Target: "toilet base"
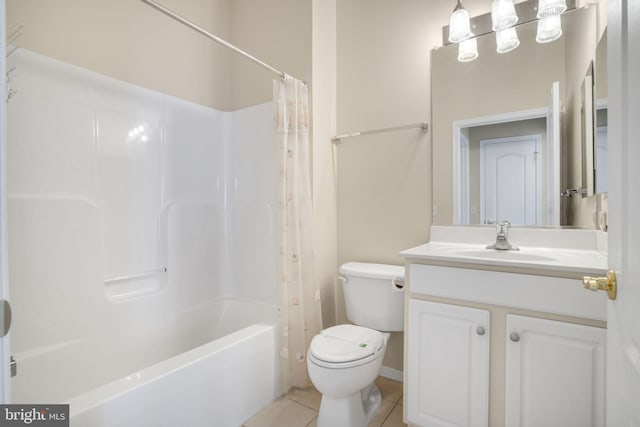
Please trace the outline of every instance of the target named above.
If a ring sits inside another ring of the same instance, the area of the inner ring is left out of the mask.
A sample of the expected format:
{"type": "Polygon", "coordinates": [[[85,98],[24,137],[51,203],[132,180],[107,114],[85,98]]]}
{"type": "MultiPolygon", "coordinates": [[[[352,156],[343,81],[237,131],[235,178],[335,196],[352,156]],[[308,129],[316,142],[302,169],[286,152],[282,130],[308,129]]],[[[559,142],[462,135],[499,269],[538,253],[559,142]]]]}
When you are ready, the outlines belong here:
{"type": "Polygon", "coordinates": [[[374,382],[368,386],[352,395],[340,398],[333,398],[329,396],[323,395],[318,416],[317,427],[366,427],[380,407],[382,399],[380,391],[374,382]]]}

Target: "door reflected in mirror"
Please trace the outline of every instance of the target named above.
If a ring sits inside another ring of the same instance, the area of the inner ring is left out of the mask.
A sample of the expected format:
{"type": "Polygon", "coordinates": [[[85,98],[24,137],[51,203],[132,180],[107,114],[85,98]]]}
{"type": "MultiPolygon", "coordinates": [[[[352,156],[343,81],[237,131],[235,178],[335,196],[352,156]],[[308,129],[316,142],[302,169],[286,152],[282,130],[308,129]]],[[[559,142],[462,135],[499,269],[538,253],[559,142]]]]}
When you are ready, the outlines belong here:
{"type": "Polygon", "coordinates": [[[553,155],[549,153],[550,146],[547,141],[547,122],[546,111],[530,111],[531,117],[511,120],[509,116],[504,116],[501,122],[498,117],[486,119],[494,122],[481,122],[460,128],[460,172],[461,176],[460,207],[460,223],[483,224],[494,224],[506,218],[515,224],[526,225],[540,225],[548,223],[549,208],[553,201],[547,195],[549,169],[553,168],[553,155]]]}

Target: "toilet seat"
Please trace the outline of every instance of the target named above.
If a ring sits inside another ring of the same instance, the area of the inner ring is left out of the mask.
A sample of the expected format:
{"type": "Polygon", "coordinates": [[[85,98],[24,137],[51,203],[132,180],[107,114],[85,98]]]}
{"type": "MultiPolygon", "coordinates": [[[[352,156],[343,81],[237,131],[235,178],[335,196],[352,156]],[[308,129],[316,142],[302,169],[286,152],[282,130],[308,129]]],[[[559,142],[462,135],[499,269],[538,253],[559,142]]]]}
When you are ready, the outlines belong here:
{"type": "Polygon", "coordinates": [[[313,363],[326,368],[341,369],[362,365],[371,362],[384,353],[385,342],[383,334],[377,330],[349,324],[327,328],[314,337],[310,345],[309,358],[313,363]]]}

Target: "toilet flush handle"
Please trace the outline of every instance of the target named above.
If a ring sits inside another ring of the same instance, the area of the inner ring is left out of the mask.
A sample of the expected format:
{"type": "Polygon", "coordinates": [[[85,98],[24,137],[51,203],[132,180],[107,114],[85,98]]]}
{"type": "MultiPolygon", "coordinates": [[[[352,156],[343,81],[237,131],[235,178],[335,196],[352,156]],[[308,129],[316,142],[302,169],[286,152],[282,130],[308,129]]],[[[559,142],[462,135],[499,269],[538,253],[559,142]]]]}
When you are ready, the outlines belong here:
{"type": "Polygon", "coordinates": [[[344,276],[340,275],[339,274],[338,278],[342,283],[343,285],[348,282],[348,278],[344,276]]]}
{"type": "Polygon", "coordinates": [[[405,283],[404,278],[400,277],[397,277],[392,279],[392,286],[395,291],[403,291],[405,283]]]}

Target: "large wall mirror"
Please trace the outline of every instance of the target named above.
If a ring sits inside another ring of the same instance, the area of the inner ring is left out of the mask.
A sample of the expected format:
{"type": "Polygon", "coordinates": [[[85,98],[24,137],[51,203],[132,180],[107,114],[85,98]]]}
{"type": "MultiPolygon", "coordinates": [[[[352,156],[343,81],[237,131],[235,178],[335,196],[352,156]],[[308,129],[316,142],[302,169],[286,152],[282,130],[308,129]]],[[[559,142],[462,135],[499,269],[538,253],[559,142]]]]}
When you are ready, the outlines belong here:
{"type": "MultiPolygon", "coordinates": [[[[595,62],[597,37],[596,7],[575,9],[562,15],[563,36],[556,41],[540,44],[535,41],[537,22],[531,22],[517,27],[520,44],[513,52],[497,54],[494,33],[477,37],[479,58],[471,62],[463,63],[457,60],[457,45],[448,45],[432,50],[433,199],[434,224],[489,224],[507,219],[514,224],[533,226],[567,225],[568,198],[586,195],[583,166],[585,155],[595,156],[592,165],[604,164],[598,157],[599,143],[593,143],[593,153],[588,153],[582,138],[585,71],[595,62]]],[[[594,116],[594,132],[606,129],[606,122],[600,120],[603,105],[606,112],[606,97],[596,92],[594,103],[600,112],[594,116]]],[[[605,185],[594,172],[595,186],[599,192],[605,185]]],[[[596,68],[606,61],[596,61],[595,79],[603,76],[596,68]]]]}

